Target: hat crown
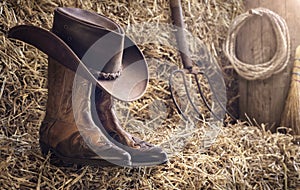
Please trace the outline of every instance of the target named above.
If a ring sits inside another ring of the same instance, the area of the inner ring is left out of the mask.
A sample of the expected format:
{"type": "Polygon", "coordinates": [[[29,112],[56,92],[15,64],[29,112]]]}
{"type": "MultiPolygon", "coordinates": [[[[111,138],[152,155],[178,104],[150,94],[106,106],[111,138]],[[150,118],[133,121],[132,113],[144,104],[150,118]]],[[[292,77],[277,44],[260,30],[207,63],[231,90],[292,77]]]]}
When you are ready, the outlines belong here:
{"type": "Polygon", "coordinates": [[[121,70],[123,52],[124,42],[124,31],[120,26],[111,20],[101,15],[80,9],[74,8],[59,7],[55,11],[52,32],[54,33],[66,43],[83,62],[87,67],[96,70],[109,73],[114,73],[121,70]]]}

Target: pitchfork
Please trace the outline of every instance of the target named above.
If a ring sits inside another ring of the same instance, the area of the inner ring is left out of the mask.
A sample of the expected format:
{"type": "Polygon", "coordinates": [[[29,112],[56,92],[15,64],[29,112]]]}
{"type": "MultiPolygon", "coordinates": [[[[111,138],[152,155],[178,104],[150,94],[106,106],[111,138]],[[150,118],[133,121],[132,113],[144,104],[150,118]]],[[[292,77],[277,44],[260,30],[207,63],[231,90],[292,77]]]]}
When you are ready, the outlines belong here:
{"type": "Polygon", "coordinates": [[[184,70],[176,70],[171,73],[169,80],[170,91],[172,99],[178,111],[183,117],[186,121],[188,118],[183,112],[179,106],[174,96],[172,88],[173,82],[172,84],[172,79],[174,75],[178,73],[182,76],[186,94],[189,102],[190,102],[193,108],[200,117],[201,115],[196,106],[193,102],[186,84],[185,73],[190,74],[194,76],[197,84],[198,91],[205,105],[208,109],[213,115],[214,117],[220,121],[223,119],[215,113],[212,109],[205,97],[202,91],[199,81],[198,75],[203,75],[207,80],[211,90],[217,102],[221,106],[222,110],[229,114],[233,118],[234,118],[226,109],[217,96],[212,86],[208,76],[203,72],[201,72],[199,67],[193,65],[195,65],[191,59],[190,53],[188,48],[184,31],[184,24],[181,4],[180,0],[170,0],[170,5],[173,22],[176,27],[176,31],[175,33],[177,44],[183,64],[184,70]]]}

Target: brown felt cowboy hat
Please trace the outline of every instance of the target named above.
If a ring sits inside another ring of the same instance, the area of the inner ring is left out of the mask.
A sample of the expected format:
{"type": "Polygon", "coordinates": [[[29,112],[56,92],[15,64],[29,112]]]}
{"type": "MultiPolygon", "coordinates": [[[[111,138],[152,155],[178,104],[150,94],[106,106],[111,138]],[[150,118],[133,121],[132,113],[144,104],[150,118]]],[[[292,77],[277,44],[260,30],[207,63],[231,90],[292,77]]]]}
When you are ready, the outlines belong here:
{"type": "Polygon", "coordinates": [[[123,101],[132,101],[137,99],[143,95],[146,89],[148,82],[148,66],[142,53],[135,43],[129,38],[125,34],[122,28],[113,21],[104,16],[77,8],[56,8],[54,16],[54,22],[52,32],[35,26],[25,25],[16,26],[8,32],[8,37],[18,39],[35,46],[42,51],[68,68],[76,72],[98,85],[114,97],[123,101]]]}

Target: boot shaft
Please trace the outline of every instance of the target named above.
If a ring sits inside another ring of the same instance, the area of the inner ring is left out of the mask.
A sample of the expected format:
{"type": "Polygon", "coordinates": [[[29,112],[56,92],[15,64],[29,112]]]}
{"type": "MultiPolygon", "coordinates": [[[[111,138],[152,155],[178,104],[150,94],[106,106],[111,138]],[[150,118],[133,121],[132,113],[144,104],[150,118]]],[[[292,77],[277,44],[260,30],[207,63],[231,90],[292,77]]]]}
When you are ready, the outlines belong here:
{"type": "Polygon", "coordinates": [[[72,109],[72,94],[73,82],[75,73],[69,69],[68,69],[61,64],[50,58],[48,60],[48,97],[45,120],[49,119],[62,120],[66,122],[70,123],[74,122],[74,117],[72,109]]]}

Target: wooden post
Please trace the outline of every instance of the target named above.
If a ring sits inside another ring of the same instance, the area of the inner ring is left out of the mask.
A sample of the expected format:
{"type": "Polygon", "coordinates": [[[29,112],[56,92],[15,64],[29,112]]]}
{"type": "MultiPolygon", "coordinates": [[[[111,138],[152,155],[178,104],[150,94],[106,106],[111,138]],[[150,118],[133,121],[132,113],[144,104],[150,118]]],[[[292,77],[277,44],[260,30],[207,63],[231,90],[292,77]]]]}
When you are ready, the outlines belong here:
{"type": "MultiPolygon", "coordinates": [[[[239,80],[239,92],[240,96],[239,101],[239,113],[241,118],[245,118],[245,112],[250,119],[254,119],[259,123],[268,123],[270,128],[273,125],[278,126],[280,123],[280,119],[284,106],[290,82],[291,70],[293,62],[295,49],[300,43],[300,0],[245,0],[246,11],[252,8],[262,7],[267,8],[278,14],[286,20],[288,26],[291,39],[291,51],[290,60],[288,66],[284,71],[265,80],[248,81],[240,77],[239,80]]],[[[276,51],[276,38],[270,22],[267,18],[257,16],[249,20],[240,31],[237,37],[236,52],[239,59],[246,63],[257,64],[265,62],[271,59],[276,51]]]]}

